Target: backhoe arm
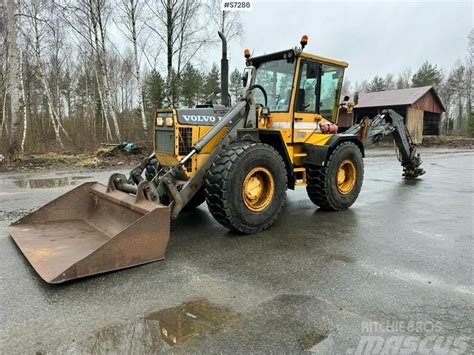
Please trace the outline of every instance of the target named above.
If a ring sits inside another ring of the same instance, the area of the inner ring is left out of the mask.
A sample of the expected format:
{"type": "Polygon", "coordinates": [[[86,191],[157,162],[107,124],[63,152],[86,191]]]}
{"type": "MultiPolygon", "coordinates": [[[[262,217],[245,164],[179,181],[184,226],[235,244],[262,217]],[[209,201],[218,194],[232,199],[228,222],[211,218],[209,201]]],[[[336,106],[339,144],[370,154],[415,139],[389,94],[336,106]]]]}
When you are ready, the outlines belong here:
{"type": "Polygon", "coordinates": [[[369,146],[379,141],[386,136],[392,135],[396,144],[398,151],[397,157],[403,167],[404,177],[414,178],[424,174],[426,172],[419,166],[423,163],[416,149],[416,145],[412,142],[411,137],[404,122],[404,118],[392,109],[388,109],[371,119],[365,117],[360,123],[353,126],[346,131],[346,133],[358,135],[364,146],[369,146]]]}

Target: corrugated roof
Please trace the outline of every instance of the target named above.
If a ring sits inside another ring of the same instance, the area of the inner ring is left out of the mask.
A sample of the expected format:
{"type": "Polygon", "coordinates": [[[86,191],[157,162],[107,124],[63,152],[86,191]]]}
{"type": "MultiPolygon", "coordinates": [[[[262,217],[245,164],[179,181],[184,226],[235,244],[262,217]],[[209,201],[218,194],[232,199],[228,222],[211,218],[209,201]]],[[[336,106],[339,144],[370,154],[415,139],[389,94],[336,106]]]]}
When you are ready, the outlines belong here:
{"type": "Polygon", "coordinates": [[[425,94],[432,89],[436,98],[443,108],[443,106],[436,92],[432,86],[427,86],[423,87],[402,89],[368,93],[360,93],[358,104],[354,107],[358,108],[369,107],[401,106],[406,105],[410,105],[414,103],[425,94]]]}

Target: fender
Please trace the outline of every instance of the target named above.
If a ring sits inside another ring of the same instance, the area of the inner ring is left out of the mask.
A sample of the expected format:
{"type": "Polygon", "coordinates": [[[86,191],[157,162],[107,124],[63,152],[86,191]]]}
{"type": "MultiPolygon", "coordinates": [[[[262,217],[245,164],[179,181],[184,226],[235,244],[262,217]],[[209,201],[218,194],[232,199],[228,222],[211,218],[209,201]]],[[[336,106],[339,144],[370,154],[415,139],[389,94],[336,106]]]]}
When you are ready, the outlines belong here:
{"type": "Polygon", "coordinates": [[[335,148],[337,146],[343,142],[350,141],[354,143],[358,146],[361,151],[363,157],[365,157],[365,152],[364,147],[356,135],[350,134],[345,134],[336,134],[332,136],[326,145],[314,145],[305,143],[304,145],[305,151],[307,155],[303,160],[304,164],[314,165],[319,166],[325,166],[328,158],[332,152],[335,148]]]}
{"type": "Polygon", "coordinates": [[[266,129],[264,130],[258,130],[258,137],[261,142],[269,145],[273,147],[279,153],[282,158],[284,162],[287,173],[287,188],[294,190],[296,181],[293,171],[293,166],[290,158],[288,152],[288,150],[279,130],[272,130],[266,129]]]}

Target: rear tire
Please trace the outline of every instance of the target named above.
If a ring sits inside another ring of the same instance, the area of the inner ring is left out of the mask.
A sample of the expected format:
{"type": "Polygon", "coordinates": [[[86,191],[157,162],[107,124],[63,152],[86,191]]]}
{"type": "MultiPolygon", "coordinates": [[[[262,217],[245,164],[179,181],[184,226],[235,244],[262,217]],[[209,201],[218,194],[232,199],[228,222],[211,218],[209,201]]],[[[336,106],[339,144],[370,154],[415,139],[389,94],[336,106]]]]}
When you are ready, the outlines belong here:
{"type": "Polygon", "coordinates": [[[333,211],[343,210],[349,208],[356,200],[360,192],[362,186],[364,169],[363,164],[362,154],[358,146],[351,142],[343,142],[337,146],[331,154],[325,166],[323,167],[309,165],[306,167],[307,175],[307,192],[310,199],[315,205],[319,206],[322,210],[333,211]]]}
{"type": "Polygon", "coordinates": [[[287,183],[287,175],[284,163],[278,152],[272,147],[266,144],[249,142],[240,142],[232,145],[224,151],[220,155],[213,164],[208,174],[206,185],[206,199],[210,212],[217,221],[227,228],[244,233],[257,233],[270,227],[276,220],[285,202],[287,183]]]}

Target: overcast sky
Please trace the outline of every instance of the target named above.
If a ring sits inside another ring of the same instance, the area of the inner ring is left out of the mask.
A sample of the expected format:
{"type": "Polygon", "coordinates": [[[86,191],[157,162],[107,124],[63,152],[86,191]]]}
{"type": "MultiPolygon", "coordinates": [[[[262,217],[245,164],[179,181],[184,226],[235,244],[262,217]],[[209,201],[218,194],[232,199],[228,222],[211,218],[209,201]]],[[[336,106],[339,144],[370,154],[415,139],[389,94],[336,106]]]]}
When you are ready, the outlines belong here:
{"type": "MultiPolygon", "coordinates": [[[[283,1],[253,0],[253,10],[249,12],[242,12],[241,16],[245,32],[242,40],[236,40],[231,43],[230,54],[230,68],[243,68],[243,48],[249,48],[256,55],[293,47],[298,43],[302,34],[309,35],[309,42],[306,51],[316,54],[346,61],[350,64],[346,74],[352,83],[366,79],[371,80],[376,74],[383,75],[389,72],[397,74],[407,68],[417,69],[423,61],[428,60],[448,71],[456,61],[465,57],[467,52],[467,37],[473,26],[474,15],[472,2],[429,2],[425,1],[411,2],[404,1],[398,2],[375,1],[371,2],[359,2],[283,1]]],[[[219,62],[219,51],[212,51],[211,61],[219,62]]]]}

